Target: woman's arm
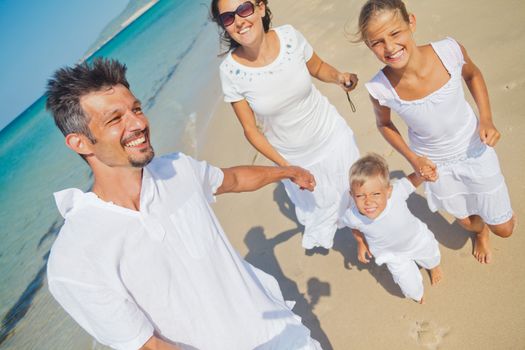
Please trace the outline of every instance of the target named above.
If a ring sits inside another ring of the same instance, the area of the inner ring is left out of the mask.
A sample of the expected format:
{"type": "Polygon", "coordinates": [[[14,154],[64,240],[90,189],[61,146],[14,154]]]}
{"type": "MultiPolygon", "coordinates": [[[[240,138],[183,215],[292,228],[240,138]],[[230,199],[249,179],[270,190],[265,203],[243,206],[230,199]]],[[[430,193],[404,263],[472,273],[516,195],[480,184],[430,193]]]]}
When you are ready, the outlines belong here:
{"type": "Polygon", "coordinates": [[[473,62],[468,55],[464,47],[460,45],[463,55],[465,63],[462,70],[462,75],[472,96],[473,96],[479,112],[479,120],[480,124],[479,131],[481,140],[486,144],[492,147],[496,145],[501,136],[499,132],[496,128],[493,122],[487,86],[480,70],[473,62]]]}
{"type": "Polygon", "coordinates": [[[436,181],[438,177],[436,165],[432,161],[425,157],[419,156],[410,149],[391,119],[391,113],[390,108],[380,105],[376,99],[370,96],[376,118],[376,124],[378,129],[387,142],[402,155],[407,159],[414,169],[417,172],[427,181],[436,181]]]}
{"type": "Polygon", "coordinates": [[[280,166],[288,166],[290,165],[273,147],[259,130],[256,125],[255,116],[253,111],[246,100],[240,100],[242,101],[233,102],[232,106],[237,117],[244,131],[244,134],[246,138],[254,148],[270,160],[280,166]]]}
{"type": "Polygon", "coordinates": [[[337,84],[346,91],[350,91],[354,89],[357,85],[358,79],[356,74],[346,72],[342,73],[335,68],[329,64],[321,60],[319,56],[314,52],[311,58],[307,63],[307,67],[309,71],[310,75],[316,78],[321,81],[329,83],[333,83],[337,84]]]}

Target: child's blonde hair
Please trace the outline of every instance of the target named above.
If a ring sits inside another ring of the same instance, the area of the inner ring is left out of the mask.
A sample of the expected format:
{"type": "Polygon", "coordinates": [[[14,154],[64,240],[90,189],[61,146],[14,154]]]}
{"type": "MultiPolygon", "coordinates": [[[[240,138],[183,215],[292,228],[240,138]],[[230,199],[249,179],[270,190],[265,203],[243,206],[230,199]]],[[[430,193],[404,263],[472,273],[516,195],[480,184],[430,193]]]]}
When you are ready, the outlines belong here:
{"type": "Polygon", "coordinates": [[[363,6],[360,13],[359,17],[358,26],[358,30],[356,34],[356,42],[365,41],[367,28],[370,21],[374,16],[380,12],[387,11],[393,11],[397,17],[397,15],[401,15],[402,19],[407,23],[409,22],[409,14],[402,0],[368,0],[363,6]]]}
{"type": "Polygon", "coordinates": [[[387,188],[390,185],[388,164],[383,157],[375,153],[370,153],[363,157],[362,157],[355,162],[350,169],[349,176],[350,188],[354,185],[361,186],[370,179],[378,176],[387,188]]]}

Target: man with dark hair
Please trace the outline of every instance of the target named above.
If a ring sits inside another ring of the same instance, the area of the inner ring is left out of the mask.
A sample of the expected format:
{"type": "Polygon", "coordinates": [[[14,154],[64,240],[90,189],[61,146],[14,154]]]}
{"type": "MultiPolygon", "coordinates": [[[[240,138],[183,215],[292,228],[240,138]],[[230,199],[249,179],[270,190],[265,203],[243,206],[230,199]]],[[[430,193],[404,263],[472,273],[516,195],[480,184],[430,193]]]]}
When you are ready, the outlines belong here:
{"type": "Polygon", "coordinates": [[[125,76],[126,67],[116,61],[98,59],[93,62],[59,70],[49,82],[47,108],[51,111],[68,147],[82,156],[93,171],[94,181],[92,192],[85,193],[77,189],[69,189],[55,193],[56,202],[65,222],[52,248],[48,263],[48,282],[51,293],[62,306],[83,328],[100,342],[117,349],[319,349],[319,344],[310,338],[309,332],[284,301],[275,279],[245,262],[231,246],[209,204],[221,193],[251,191],[281,179],[289,179],[301,187],[311,191],[315,185],[314,177],[307,171],[298,167],[266,167],[244,166],[220,169],[178,153],[156,158],[150,142],[149,124],[139,102],[131,92],[125,76]]]}

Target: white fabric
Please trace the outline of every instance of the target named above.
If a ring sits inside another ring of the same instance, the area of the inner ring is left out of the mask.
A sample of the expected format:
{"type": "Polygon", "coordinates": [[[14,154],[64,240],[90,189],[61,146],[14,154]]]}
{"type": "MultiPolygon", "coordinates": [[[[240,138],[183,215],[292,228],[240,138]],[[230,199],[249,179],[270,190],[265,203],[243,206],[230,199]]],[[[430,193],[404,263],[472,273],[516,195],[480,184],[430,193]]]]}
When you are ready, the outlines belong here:
{"type": "Polygon", "coordinates": [[[155,159],[144,169],[139,211],[130,210],[101,200],[92,193],[84,193],[77,189],[68,189],[55,194],[58,207],[66,221],[52,248],[48,264],[48,282],[51,293],[64,308],[83,328],[100,342],[117,349],[138,349],[154,333],[187,349],[296,349],[290,344],[313,344],[305,349],[317,349],[309,338],[309,332],[284,301],[276,279],[245,262],[231,246],[208,203],[214,200],[213,195],[224,179],[221,170],[179,153],[155,159]]]}
{"type": "Polygon", "coordinates": [[[382,70],[369,82],[365,84],[370,94],[382,105],[391,108],[405,121],[409,128],[409,143],[411,148],[415,153],[429,157],[432,161],[443,161],[465,156],[468,150],[480,148],[482,144],[478,135],[478,121],[472,109],[465,99],[462,83],[462,67],[464,62],[460,47],[453,39],[449,38],[431,44],[434,50],[449,73],[450,79],[444,86],[423,98],[417,100],[405,101],[399,97],[382,70]]]}
{"type": "Polygon", "coordinates": [[[378,72],[371,81],[365,84],[370,94],[382,105],[388,107],[397,113],[407,123],[410,148],[417,154],[426,156],[438,165],[439,180],[434,183],[425,183],[428,204],[431,210],[443,209],[458,218],[463,218],[473,215],[480,215],[488,224],[501,224],[512,218],[512,210],[507,190],[496,154],[481,142],[478,129],[478,120],[471,107],[465,99],[462,81],[462,67],[465,62],[459,45],[453,38],[448,38],[431,44],[451,78],[445,85],[423,98],[417,100],[407,101],[400,98],[382,71],[378,72]]]}
{"type": "Polygon", "coordinates": [[[408,179],[404,179],[392,181],[393,190],[384,210],[376,219],[370,219],[360,213],[355,205],[348,208],[342,221],[346,226],[360,231],[364,236],[371,252],[375,259],[376,264],[381,265],[386,262],[394,277],[394,281],[399,284],[404,294],[412,299],[421,300],[417,297],[422,289],[421,276],[414,276],[414,272],[419,275],[419,270],[412,265],[414,261],[418,262],[422,261],[426,268],[432,268],[439,264],[439,251],[438,244],[433,235],[426,225],[413,215],[408,208],[406,201],[409,196],[415,189],[408,179]],[[424,261],[430,258],[435,264],[429,267],[424,261]]]}
{"type": "Polygon", "coordinates": [[[334,107],[314,86],[306,65],[313,53],[313,49],[303,36],[290,25],[285,25],[274,29],[279,39],[280,49],[278,57],[269,65],[262,67],[247,67],[235,61],[230,52],[221,65],[220,72],[225,102],[233,102],[245,99],[253,110],[265,136],[273,147],[290,163],[304,167],[313,172],[317,182],[317,187],[314,194],[309,194],[285,182],[286,189],[296,208],[298,219],[305,227],[303,246],[308,249],[319,245],[328,248],[332,246],[339,214],[343,212],[340,208],[346,208],[348,187],[347,170],[359,156],[352,131],[334,107]]]}
{"type": "Polygon", "coordinates": [[[424,294],[424,290],[421,273],[420,273],[418,265],[426,269],[431,269],[439,265],[440,261],[440,256],[439,251],[433,244],[426,247],[422,247],[422,251],[418,252],[418,256],[430,256],[430,258],[415,258],[414,260],[404,259],[400,259],[389,261],[386,265],[392,275],[394,280],[399,286],[405,297],[410,298],[417,301],[421,300],[424,294]]]}
{"type": "Polygon", "coordinates": [[[506,184],[500,169],[499,162],[495,150],[491,147],[486,147],[481,154],[469,157],[459,162],[443,163],[437,163],[440,179],[435,182],[425,182],[425,191],[429,207],[433,212],[442,209],[452,214],[457,218],[463,219],[471,215],[479,215],[487,224],[496,225],[508,222],[512,218],[513,212],[506,184]]]}

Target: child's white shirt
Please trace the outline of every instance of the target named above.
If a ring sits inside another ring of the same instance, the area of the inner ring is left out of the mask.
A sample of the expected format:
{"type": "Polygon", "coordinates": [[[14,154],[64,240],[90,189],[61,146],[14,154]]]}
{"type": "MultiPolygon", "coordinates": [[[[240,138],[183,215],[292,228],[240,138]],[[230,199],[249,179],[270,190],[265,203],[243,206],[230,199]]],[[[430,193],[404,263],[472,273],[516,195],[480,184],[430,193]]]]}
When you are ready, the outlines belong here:
{"type": "Polygon", "coordinates": [[[370,219],[360,213],[355,205],[352,205],[346,212],[342,220],[345,225],[353,229],[356,229],[363,233],[370,249],[378,265],[403,257],[412,259],[415,258],[414,253],[420,251],[421,247],[427,244],[433,244],[435,239],[432,233],[425,224],[413,215],[410,211],[406,201],[410,194],[415,191],[415,188],[407,178],[397,180],[392,180],[393,189],[391,195],[383,212],[376,219],[370,219]]]}

